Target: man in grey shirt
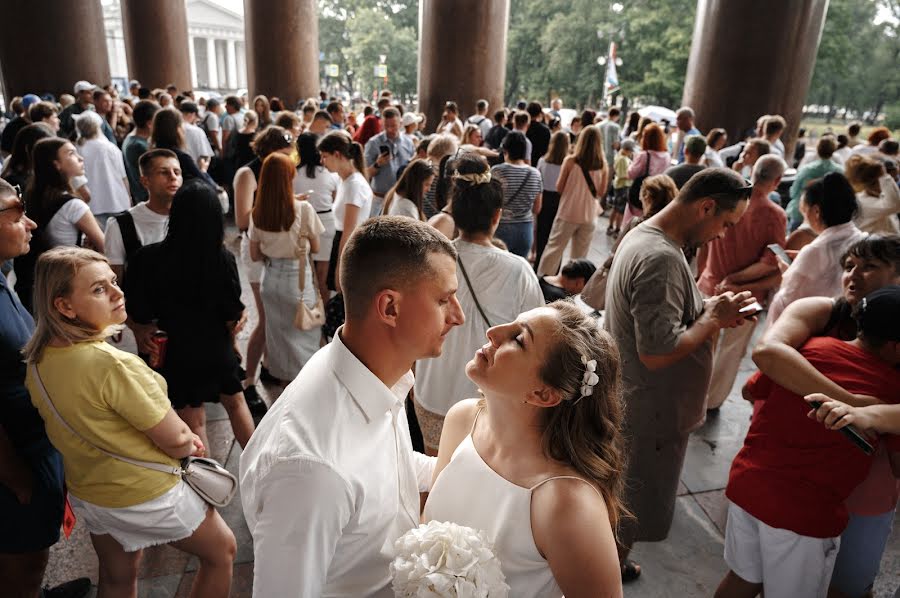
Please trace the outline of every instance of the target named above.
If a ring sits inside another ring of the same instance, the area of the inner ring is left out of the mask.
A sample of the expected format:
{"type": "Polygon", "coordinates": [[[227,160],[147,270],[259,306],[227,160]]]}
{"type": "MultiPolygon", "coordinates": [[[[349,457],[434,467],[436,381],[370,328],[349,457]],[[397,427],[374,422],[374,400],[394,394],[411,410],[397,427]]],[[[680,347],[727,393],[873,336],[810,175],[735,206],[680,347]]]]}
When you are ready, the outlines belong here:
{"type": "Polygon", "coordinates": [[[365,160],[369,177],[374,195],[371,216],[380,215],[384,200],[384,195],[396,184],[398,171],[409,163],[415,154],[415,148],[412,141],[408,136],[401,134],[399,112],[394,108],[386,108],[383,113],[383,120],[384,130],[370,139],[365,145],[365,160]]]}
{"type": "Polygon", "coordinates": [[[624,522],[619,532],[620,554],[624,581],[639,576],[640,568],[626,558],[634,541],[662,541],[667,535],[673,518],[675,499],[689,434],[704,422],[705,400],[712,367],[712,340],[720,328],[744,324],[739,310],[754,301],[749,292],[721,294],[704,301],[685,258],[683,247],[698,247],[725,234],[745,213],[751,189],[736,172],[715,167],[696,174],[665,209],[632,230],[622,241],[610,271],[607,289],[605,327],[617,341],[623,365],[623,393],[626,404],[625,434],[628,441],[628,465],[625,502],[636,518],[624,522]]]}

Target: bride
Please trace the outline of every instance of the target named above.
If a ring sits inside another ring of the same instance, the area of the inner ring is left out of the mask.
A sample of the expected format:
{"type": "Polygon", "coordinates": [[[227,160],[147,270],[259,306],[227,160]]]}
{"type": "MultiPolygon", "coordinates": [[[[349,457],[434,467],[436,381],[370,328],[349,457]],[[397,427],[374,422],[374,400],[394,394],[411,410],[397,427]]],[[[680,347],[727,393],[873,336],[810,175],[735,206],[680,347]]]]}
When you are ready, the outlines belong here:
{"type": "Polygon", "coordinates": [[[624,451],[620,428],[622,417],[619,354],[611,338],[570,303],[558,302],[521,314],[515,322],[488,329],[488,341],[466,366],[466,375],[478,385],[485,398],[462,401],[449,410],[443,428],[433,486],[424,510],[425,520],[449,521],[488,532],[510,589],[510,597],[537,598],[621,597],[621,578],[614,531],[623,508],[619,498],[623,483],[624,451]]]}

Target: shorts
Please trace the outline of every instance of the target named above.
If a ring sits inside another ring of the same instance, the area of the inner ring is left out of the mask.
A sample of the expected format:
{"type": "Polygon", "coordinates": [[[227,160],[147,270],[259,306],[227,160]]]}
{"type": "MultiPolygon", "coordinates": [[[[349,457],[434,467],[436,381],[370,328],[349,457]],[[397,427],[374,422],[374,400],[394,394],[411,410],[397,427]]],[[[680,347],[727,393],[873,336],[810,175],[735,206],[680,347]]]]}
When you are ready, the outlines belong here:
{"type": "Polygon", "coordinates": [[[331,259],[332,247],[336,233],[334,214],[330,209],[329,211],[317,214],[321,222],[326,229],[319,237],[319,251],[312,256],[313,262],[327,262],[331,259]]]}
{"type": "Polygon", "coordinates": [[[613,199],[611,206],[615,211],[621,214],[624,214],[628,198],[630,187],[614,188],[613,199]]]}
{"type": "Polygon", "coordinates": [[[438,449],[445,416],[434,413],[421,406],[418,402],[414,401],[415,413],[423,439],[424,446],[432,451],[436,453],[438,449]]]}
{"type": "Polygon", "coordinates": [[[240,253],[241,261],[244,266],[247,277],[250,284],[260,284],[261,282],[264,265],[263,261],[255,262],[251,260],[250,253],[250,240],[247,232],[241,233],[240,253]]]}
{"type": "Polygon", "coordinates": [[[32,500],[26,505],[20,504],[14,493],[4,485],[0,483],[0,554],[18,554],[34,552],[46,549],[58,542],[64,511],[64,479],[62,458],[58,452],[48,444],[46,450],[24,457],[33,477],[32,500]]]}
{"type": "Polygon", "coordinates": [[[789,530],[770,527],[733,503],[729,501],[725,543],[724,558],[732,572],[748,583],[762,584],[765,598],[820,598],[826,595],[840,544],[840,537],[830,538],[819,538],[803,536],[789,530]]]}
{"type": "Polygon", "coordinates": [[[204,521],[210,507],[185,481],[180,481],[173,488],[161,496],[137,505],[121,508],[102,507],[79,499],[70,494],[70,502],[78,520],[83,523],[90,533],[96,535],[110,534],[128,552],[134,552],[151,546],[171,543],[190,537],[204,521]]]}
{"type": "Polygon", "coordinates": [[[864,596],[873,586],[879,570],[880,563],[890,535],[895,511],[891,510],[880,515],[868,516],[850,514],[848,526],[841,535],[841,544],[830,583],[845,595],[852,598],[864,596]]]}

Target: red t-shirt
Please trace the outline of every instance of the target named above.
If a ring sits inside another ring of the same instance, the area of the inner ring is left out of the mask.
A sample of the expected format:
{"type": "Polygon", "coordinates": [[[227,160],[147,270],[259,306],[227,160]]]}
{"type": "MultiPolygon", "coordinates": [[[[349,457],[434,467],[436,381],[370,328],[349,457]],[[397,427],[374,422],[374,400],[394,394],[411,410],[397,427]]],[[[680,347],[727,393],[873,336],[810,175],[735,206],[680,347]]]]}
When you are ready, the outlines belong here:
{"type": "MultiPolygon", "coordinates": [[[[755,396],[765,396],[754,416],[743,447],[733,461],[726,492],[730,500],[769,526],[789,530],[804,536],[826,538],[839,536],[847,525],[848,517],[845,501],[856,486],[866,478],[873,461],[840,432],[826,429],[821,423],[807,417],[810,407],[801,397],[776,384],[765,376],[760,376],[749,391],[755,396]]],[[[811,338],[799,351],[820,372],[852,393],[876,396],[889,403],[900,403],[900,371],[847,342],[828,337],[811,338]]],[[[890,450],[900,452],[900,436],[884,436],[890,450]]]]}

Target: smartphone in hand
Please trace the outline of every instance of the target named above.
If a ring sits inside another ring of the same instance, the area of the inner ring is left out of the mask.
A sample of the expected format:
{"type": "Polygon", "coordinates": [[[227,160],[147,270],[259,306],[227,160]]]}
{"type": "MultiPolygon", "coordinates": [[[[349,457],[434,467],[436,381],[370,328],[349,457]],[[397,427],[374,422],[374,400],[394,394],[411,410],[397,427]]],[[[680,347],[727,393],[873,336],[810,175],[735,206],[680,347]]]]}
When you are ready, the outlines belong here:
{"type": "Polygon", "coordinates": [[[782,260],[789,265],[792,263],[792,259],[788,255],[784,249],[784,248],[777,244],[770,244],[766,247],[771,251],[778,257],[782,260]]]}

